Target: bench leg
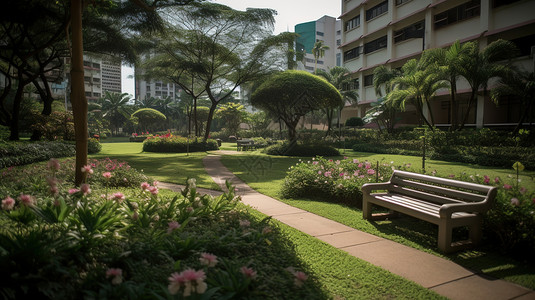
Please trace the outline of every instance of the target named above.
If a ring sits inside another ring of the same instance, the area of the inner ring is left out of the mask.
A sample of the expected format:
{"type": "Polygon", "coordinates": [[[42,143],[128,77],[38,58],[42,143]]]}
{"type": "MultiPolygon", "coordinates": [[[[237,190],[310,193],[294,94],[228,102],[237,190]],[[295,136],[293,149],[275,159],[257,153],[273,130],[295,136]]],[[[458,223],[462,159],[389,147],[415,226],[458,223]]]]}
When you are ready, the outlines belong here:
{"type": "Polygon", "coordinates": [[[451,252],[452,248],[452,226],[447,222],[441,222],[443,223],[439,225],[438,236],[438,247],[442,252],[446,253],[451,252]]]}
{"type": "Polygon", "coordinates": [[[372,219],[372,204],[368,202],[364,197],[362,203],[363,219],[368,219],[368,220],[372,219]]]}
{"type": "Polygon", "coordinates": [[[482,220],[481,216],[477,222],[475,222],[469,226],[469,237],[472,244],[477,245],[480,243],[482,236],[482,220]]]}

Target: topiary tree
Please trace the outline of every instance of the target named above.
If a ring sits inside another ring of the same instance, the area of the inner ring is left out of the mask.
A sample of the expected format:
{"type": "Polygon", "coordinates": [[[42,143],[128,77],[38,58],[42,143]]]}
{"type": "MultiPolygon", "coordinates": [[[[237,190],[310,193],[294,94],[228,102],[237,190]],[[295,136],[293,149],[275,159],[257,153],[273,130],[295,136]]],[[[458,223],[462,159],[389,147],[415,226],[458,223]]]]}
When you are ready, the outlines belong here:
{"type": "Polygon", "coordinates": [[[288,70],[284,72],[278,73],[272,76],[259,86],[257,90],[253,93],[250,100],[252,105],[265,110],[277,116],[287,125],[288,129],[289,140],[293,141],[297,139],[296,127],[301,117],[311,111],[328,107],[337,107],[342,105],[342,97],[339,91],[331,84],[321,77],[313,75],[305,71],[288,70]]]}
{"type": "Polygon", "coordinates": [[[139,109],[130,116],[138,121],[139,126],[141,126],[143,130],[149,130],[147,129],[153,130],[155,125],[159,122],[164,122],[166,119],[165,115],[157,110],[150,108],[143,108],[139,109]]]}

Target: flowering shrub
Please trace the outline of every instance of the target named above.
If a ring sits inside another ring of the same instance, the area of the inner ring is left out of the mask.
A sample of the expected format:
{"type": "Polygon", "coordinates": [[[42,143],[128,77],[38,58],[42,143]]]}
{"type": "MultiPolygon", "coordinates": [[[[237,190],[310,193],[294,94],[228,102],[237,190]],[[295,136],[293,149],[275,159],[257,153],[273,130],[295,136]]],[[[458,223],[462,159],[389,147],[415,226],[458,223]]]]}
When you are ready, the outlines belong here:
{"type": "MultiPolygon", "coordinates": [[[[117,190],[112,181],[126,165],[107,159],[84,166],[90,182],[75,188],[62,178],[72,163],[52,160],[46,165],[38,165],[39,172],[30,167],[20,179],[21,184],[1,179],[0,184],[0,295],[6,299],[43,298],[64,299],[68,298],[117,299],[131,298],[164,299],[189,297],[226,299],[245,298],[268,298],[279,299],[289,295],[297,300],[315,297],[322,292],[303,271],[290,243],[277,233],[278,229],[269,224],[270,219],[259,220],[251,217],[243,210],[236,209],[239,199],[234,193],[235,189],[228,184],[228,192],[216,198],[196,193],[195,179],[189,179],[186,188],[179,194],[162,193],[158,188],[158,182],[141,182],[135,188],[117,190]],[[296,270],[293,274],[283,271],[290,267],[296,270]],[[43,183],[33,178],[46,177],[43,183]],[[92,183],[102,181],[101,186],[92,183]]],[[[13,176],[17,170],[12,169],[5,176],[13,176]]]]}
{"type": "Polygon", "coordinates": [[[209,139],[206,141],[197,138],[193,139],[188,139],[183,137],[175,136],[169,133],[162,136],[151,136],[146,139],[143,143],[143,151],[150,152],[184,153],[189,151],[190,152],[197,152],[202,151],[215,150],[219,149],[215,140],[209,139]]]}
{"type": "Polygon", "coordinates": [[[364,183],[388,180],[392,173],[394,166],[390,163],[378,163],[373,164],[367,161],[362,162],[357,159],[329,160],[321,157],[317,157],[309,161],[302,161],[291,167],[286,177],[281,190],[281,194],[285,197],[289,198],[294,197],[321,197],[327,199],[334,199],[352,204],[361,203],[362,195],[360,188],[364,183]]]}

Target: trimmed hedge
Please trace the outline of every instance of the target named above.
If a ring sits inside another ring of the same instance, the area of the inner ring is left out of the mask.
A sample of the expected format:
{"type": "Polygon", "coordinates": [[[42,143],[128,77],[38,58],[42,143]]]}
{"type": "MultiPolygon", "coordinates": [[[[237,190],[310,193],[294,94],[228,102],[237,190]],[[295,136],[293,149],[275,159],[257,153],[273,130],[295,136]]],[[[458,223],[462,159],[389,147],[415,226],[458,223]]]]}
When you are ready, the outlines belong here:
{"type": "Polygon", "coordinates": [[[340,152],[332,146],[325,144],[321,143],[309,144],[303,144],[296,142],[290,142],[286,141],[286,142],[276,144],[268,147],[262,151],[270,155],[293,156],[307,156],[311,157],[316,156],[340,156],[340,152]]]}
{"type": "Polygon", "coordinates": [[[48,160],[51,158],[55,158],[66,157],[75,155],[75,148],[74,144],[65,142],[55,141],[53,142],[47,141],[41,142],[0,142],[0,169],[8,167],[28,164],[48,160]]]}
{"type": "Polygon", "coordinates": [[[191,152],[199,152],[219,149],[216,141],[212,139],[208,139],[207,142],[197,138],[190,140],[186,138],[177,136],[171,136],[169,137],[161,136],[147,138],[143,143],[143,151],[148,152],[180,153],[191,152]]]}

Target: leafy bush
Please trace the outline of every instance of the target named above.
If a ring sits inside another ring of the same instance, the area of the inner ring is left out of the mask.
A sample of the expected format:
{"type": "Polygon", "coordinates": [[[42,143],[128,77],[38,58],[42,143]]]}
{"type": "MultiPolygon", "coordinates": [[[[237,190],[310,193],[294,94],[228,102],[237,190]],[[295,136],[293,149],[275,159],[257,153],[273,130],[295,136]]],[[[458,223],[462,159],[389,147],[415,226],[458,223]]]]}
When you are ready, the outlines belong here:
{"type": "Polygon", "coordinates": [[[102,146],[99,141],[95,138],[90,138],[88,141],[88,154],[93,154],[101,152],[102,146]]]}
{"type": "Polygon", "coordinates": [[[345,123],[345,126],[356,126],[354,127],[362,126],[364,125],[364,121],[359,117],[352,117],[348,119],[347,119],[345,123]]]}
{"type": "Polygon", "coordinates": [[[311,157],[319,155],[320,156],[339,156],[340,154],[338,150],[329,145],[320,143],[312,144],[302,144],[298,142],[287,142],[279,143],[266,147],[263,152],[271,155],[294,156],[305,156],[311,157]]]}
{"type": "Polygon", "coordinates": [[[58,158],[61,157],[66,157],[75,155],[75,148],[73,144],[59,141],[51,142],[4,142],[0,141],[0,169],[7,167],[28,164],[48,160],[54,157],[58,158]]]}
{"type": "Polygon", "coordinates": [[[0,126],[0,141],[7,141],[9,137],[10,133],[9,127],[1,125],[0,126]]]}
{"type": "MultiPolygon", "coordinates": [[[[142,182],[137,189],[121,190],[98,189],[93,181],[101,176],[98,165],[93,168],[93,177],[88,178],[92,188],[87,185],[74,189],[60,183],[68,181],[60,177],[62,170],[71,169],[51,161],[49,171],[43,164],[34,166],[43,174],[50,174],[50,181],[32,191],[14,189],[9,181],[1,180],[3,198],[0,213],[0,294],[5,299],[70,299],[74,298],[115,299],[129,298],[166,299],[188,297],[210,299],[252,298],[293,299],[328,298],[315,283],[313,274],[305,283],[303,277],[296,283],[296,271],[305,270],[295,254],[294,246],[280,234],[278,229],[270,224],[270,219],[256,219],[236,207],[239,200],[232,186],[227,185],[229,192],[215,198],[197,193],[194,179],[190,179],[186,188],[181,194],[161,193],[156,183],[142,182]],[[15,199],[8,196],[21,195],[15,199]]],[[[26,183],[21,186],[35,186],[29,176],[19,178],[26,183]]],[[[117,169],[111,171],[111,178],[120,178],[117,169]]]]}
{"type": "Polygon", "coordinates": [[[37,130],[42,133],[44,138],[50,141],[59,140],[74,140],[75,138],[73,117],[72,112],[65,112],[57,111],[53,112],[48,116],[43,115],[35,110],[32,115],[32,118],[34,121],[31,127],[33,130],[37,130]]]}
{"type": "Polygon", "coordinates": [[[391,164],[383,163],[360,162],[358,159],[328,160],[321,157],[317,157],[307,162],[302,161],[295,166],[292,166],[285,179],[281,189],[281,193],[285,198],[306,197],[328,199],[344,202],[351,205],[361,205],[362,197],[361,187],[364,183],[382,181],[388,180],[391,176],[393,167],[391,164]]]}
{"type": "Polygon", "coordinates": [[[206,151],[219,149],[216,141],[212,139],[208,139],[206,142],[198,138],[192,139],[188,139],[183,137],[175,136],[170,134],[163,136],[158,136],[148,137],[143,143],[143,151],[150,152],[159,152],[176,153],[195,152],[206,151]]]}

